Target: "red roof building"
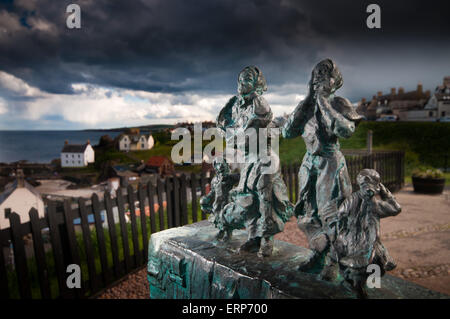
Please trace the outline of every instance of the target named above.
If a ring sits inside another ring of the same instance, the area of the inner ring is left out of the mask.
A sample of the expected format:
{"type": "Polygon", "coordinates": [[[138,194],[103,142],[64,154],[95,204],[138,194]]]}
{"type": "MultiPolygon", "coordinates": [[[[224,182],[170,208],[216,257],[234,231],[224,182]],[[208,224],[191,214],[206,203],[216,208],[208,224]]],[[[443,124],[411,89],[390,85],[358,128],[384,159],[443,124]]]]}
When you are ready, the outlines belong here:
{"type": "Polygon", "coordinates": [[[168,175],[172,175],[175,173],[174,166],[174,165],[170,158],[169,158],[165,156],[152,156],[147,160],[146,164],[146,168],[162,176],[168,175]]]}

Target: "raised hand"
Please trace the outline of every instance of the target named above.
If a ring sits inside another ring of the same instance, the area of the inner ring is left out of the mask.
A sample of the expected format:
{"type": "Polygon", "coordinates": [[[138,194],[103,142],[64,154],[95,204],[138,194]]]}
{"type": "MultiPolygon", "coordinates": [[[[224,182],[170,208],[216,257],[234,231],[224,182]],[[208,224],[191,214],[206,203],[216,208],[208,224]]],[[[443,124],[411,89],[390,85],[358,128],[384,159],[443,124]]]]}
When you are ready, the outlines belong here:
{"type": "Polygon", "coordinates": [[[381,183],[380,184],[380,197],[384,200],[388,198],[392,197],[392,195],[390,191],[381,183]]]}

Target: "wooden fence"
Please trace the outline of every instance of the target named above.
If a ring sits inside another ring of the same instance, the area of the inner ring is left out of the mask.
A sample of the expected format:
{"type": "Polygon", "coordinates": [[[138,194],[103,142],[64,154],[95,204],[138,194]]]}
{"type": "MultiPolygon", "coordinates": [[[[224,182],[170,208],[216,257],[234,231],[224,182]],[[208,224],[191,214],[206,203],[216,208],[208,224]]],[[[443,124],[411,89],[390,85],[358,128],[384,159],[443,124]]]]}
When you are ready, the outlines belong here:
{"type": "MultiPolygon", "coordinates": [[[[380,174],[382,182],[387,188],[393,192],[398,191],[404,184],[404,151],[377,151],[369,154],[364,150],[342,150],[346,158],[347,167],[352,184],[353,190],[357,190],[356,177],[361,170],[365,168],[371,168],[377,170],[380,174]]],[[[288,189],[290,201],[294,203],[298,200],[298,173],[301,163],[296,163],[289,165],[284,165],[282,168],[282,175],[288,189]]]]}
{"type": "MultiPolygon", "coordinates": [[[[119,189],[113,198],[106,192],[102,200],[95,194],[88,200],[81,198],[76,201],[66,200],[62,202],[48,201],[45,214],[42,218],[35,209],[30,209],[28,222],[21,223],[20,216],[14,212],[6,211],[10,221],[10,228],[0,230],[0,298],[44,298],[79,298],[94,297],[128,274],[143,267],[146,263],[149,236],[153,233],[168,228],[180,226],[208,218],[200,209],[198,202],[200,196],[208,193],[211,176],[191,174],[187,175],[182,174],[176,177],[158,178],[156,184],[139,185],[137,191],[130,186],[126,189],[119,189]],[[65,271],[70,264],[81,265],[82,275],[81,289],[68,289],[66,282],[69,273],[65,271]],[[13,252],[9,263],[6,255],[9,250],[13,252]]],[[[346,155],[348,168],[353,184],[358,172],[364,168],[374,168],[380,172],[383,182],[392,192],[402,186],[404,177],[404,152],[380,152],[369,155],[350,153],[346,155]]],[[[299,163],[282,167],[282,174],[288,188],[291,201],[297,201],[299,163]]]]}

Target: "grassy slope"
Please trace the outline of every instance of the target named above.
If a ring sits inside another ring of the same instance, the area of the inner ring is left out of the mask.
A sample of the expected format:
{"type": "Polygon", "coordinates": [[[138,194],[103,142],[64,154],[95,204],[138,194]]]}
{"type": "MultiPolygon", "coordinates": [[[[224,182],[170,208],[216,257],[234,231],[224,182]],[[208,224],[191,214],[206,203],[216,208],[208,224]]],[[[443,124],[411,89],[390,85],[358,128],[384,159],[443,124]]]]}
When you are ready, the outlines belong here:
{"type": "MultiPolygon", "coordinates": [[[[440,123],[392,122],[363,122],[358,127],[354,135],[348,139],[340,139],[341,149],[362,149],[366,147],[366,136],[369,129],[373,131],[373,145],[374,149],[401,150],[405,151],[406,174],[409,175],[412,169],[420,166],[440,168],[445,167],[445,158],[448,158],[448,166],[450,163],[450,123],[440,123]]],[[[294,139],[286,139],[280,141],[280,158],[283,163],[289,163],[301,160],[305,152],[305,145],[300,136],[294,139]]]]}
{"type": "MultiPolygon", "coordinates": [[[[440,168],[445,167],[445,158],[450,155],[450,123],[414,122],[362,122],[358,127],[354,135],[348,139],[340,139],[341,149],[362,149],[366,147],[366,136],[369,129],[373,131],[373,149],[402,150],[406,152],[406,174],[408,175],[415,168],[421,166],[440,168]]],[[[305,145],[301,136],[293,139],[280,139],[280,158],[283,164],[296,162],[300,162],[305,153],[305,145]]],[[[130,152],[132,157],[145,160],[154,155],[164,155],[170,157],[172,146],[178,141],[170,141],[163,145],[156,143],[155,147],[150,150],[130,152]]],[[[123,152],[112,151],[103,154],[99,154],[98,160],[113,159],[123,163],[133,162],[133,160],[123,152]]],[[[188,171],[196,168],[194,167],[184,167],[183,170],[188,171]]],[[[205,141],[204,145],[208,143],[210,141],[205,141]]]]}

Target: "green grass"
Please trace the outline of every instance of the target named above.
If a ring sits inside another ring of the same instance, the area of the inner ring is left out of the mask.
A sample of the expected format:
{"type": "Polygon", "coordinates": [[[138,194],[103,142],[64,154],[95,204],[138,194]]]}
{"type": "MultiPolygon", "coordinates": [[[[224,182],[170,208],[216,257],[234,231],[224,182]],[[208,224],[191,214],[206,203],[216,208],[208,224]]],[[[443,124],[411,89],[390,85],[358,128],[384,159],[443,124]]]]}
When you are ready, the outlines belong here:
{"type": "MultiPolygon", "coordinates": [[[[362,122],[357,128],[352,137],[348,139],[340,139],[341,149],[362,149],[366,148],[366,138],[368,129],[373,131],[373,146],[375,150],[379,149],[388,150],[404,150],[406,153],[406,172],[409,173],[414,167],[426,165],[437,168],[444,167],[446,155],[450,163],[450,138],[450,123],[418,122],[362,122]]],[[[100,163],[108,160],[112,160],[121,163],[130,163],[135,162],[134,158],[145,161],[152,156],[159,155],[170,157],[172,148],[179,141],[173,141],[169,140],[163,144],[156,142],[154,147],[150,150],[130,152],[130,156],[123,152],[117,151],[113,149],[96,153],[96,168],[101,167],[100,163]]],[[[306,151],[305,145],[301,136],[293,139],[280,139],[280,159],[283,164],[287,164],[301,161],[306,151]]],[[[195,170],[194,166],[182,168],[178,167],[176,169],[188,172],[195,170]]],[[[210,142],[211,141],[203,141],[203,147],[210,142]]],[[[193,141],[191,141],[191,147],[193,152],[193,141]]]]}
{"type": "MultiPolygon", "coordinates": [[[[357,128],[353,136],[348,139],[340,139],[341,149],[365,149],[367,132],[369,129],[373,131],[373,146],[374,150],[401,150],[405,152],[405,177],[410,178],[411,172],[416,168],[422,166],[436,168],[442,168],[446,166],[446,157],[450,166],[450,123],[439,123],[425,122],[421,123],[413,122],[362,122],[357,128]]],[[[283,164],[287,164],[301,161],[306,151],[306,147],[301,136],[293,139],[280,139],[280,159],[283,164]]]]}
{"type": "Polygon", "coordinates": [[[160,144],[156,145],[151,149],[149,150],[138,151],[134,151],[130,152],[133,156],[141,160],[147,161],[151,156],[166,156],[170,158],[171,156],[172,145],[168,144],[164,145],[158,145],[160,144]]]}

